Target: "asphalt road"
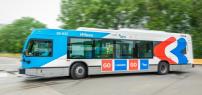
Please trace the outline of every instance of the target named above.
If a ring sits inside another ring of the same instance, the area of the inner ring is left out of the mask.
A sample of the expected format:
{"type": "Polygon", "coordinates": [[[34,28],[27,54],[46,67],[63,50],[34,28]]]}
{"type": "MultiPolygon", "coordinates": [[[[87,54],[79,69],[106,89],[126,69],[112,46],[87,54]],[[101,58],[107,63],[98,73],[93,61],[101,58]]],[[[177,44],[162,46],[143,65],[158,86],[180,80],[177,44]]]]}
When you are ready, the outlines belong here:
{"type": "Polygon", "coordinates": [[[68,77],[51,78],[45,79],[30,79],[20,75],[16,71],[19,64],[19,59],[11,58],[0,58],[0,95],[202,95],[202,66],[196,66],[195,68],[185,72],[172,72],[166,75],[158,75],[155,73],[145,73],[127,74],[111,75],[107,75],[89,76],[88,78],[80,80],[73,80],[68,77]]]}

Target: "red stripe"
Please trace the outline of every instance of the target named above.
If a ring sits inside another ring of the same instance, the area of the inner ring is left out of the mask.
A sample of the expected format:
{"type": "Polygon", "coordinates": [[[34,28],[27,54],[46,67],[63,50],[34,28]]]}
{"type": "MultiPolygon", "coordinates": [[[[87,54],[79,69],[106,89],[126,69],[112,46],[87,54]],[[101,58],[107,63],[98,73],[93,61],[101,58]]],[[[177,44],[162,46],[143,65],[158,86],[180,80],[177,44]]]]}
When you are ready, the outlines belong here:
{"type": "Polygon", "coordinates": [[[165,60],[169,62],[171,64],[176,64],[176,62],[166,56],[165,52],[165,48],[172,43],[176,41],[176,38],[172,37],[171,37],[166,40],[155,46],[154,51],[155,56],[161,59],[161,60],[165,60]]]}

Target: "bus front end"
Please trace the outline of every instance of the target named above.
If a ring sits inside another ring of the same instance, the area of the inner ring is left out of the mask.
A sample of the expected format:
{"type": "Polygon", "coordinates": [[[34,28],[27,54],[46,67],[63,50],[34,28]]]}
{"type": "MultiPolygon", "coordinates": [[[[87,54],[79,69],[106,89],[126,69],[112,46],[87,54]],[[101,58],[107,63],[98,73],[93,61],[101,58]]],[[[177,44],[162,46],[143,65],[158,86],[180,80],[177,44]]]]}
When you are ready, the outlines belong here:
{"type": "Polygon", "coordinates": [[[25,75],[29,77],[52,77],[63,76],[67,76],[70,74],[68,73],[69,69],[64,65],[69,65],[63,63],[67,63],[66,61],[67,45],[61,43],[67,43],[67,37],[65,36],[60,36],[56,35],[56,34],[58,30],[40,29],[34,29],[27,39],[24,45],[24,46],[21,59],[21,65],[19,70],[19,74],[21,74],[25,75]]]}

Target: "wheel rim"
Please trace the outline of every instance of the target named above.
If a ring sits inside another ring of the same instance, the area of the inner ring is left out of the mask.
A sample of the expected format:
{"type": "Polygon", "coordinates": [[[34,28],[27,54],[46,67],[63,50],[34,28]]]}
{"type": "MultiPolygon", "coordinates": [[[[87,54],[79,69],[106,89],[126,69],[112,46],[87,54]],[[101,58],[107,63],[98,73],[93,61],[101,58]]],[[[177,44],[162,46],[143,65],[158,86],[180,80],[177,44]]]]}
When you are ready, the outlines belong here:
{"type": "Polygon", "coordinates": [[[78,66],[75,71],[76,75],[82,76],[83,74],[84,76],[85,71],[84,67],[80,66],[78,66]]]}
{"type": "Polygon", "coordinates": [[[166,73],[167,71],[167,66],[166,65],[162,65],[161,67],[161,71],[162,73],[166,73]]]}

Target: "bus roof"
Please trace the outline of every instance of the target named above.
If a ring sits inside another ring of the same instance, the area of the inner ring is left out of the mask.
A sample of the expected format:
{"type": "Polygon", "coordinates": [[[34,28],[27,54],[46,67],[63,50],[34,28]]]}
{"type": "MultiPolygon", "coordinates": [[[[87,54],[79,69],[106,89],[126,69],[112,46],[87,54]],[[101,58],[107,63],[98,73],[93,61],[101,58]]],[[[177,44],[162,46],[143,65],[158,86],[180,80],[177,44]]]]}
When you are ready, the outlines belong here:
{"type": "MultiPolygon", "coordinates": [[[[163,31],[153,30],[139,29],[134,29],[126,28],[122,28],[118,30],[109,29],[105,29],[93,28],[80,27],[76,30],[85,31],[91,32],[90,31],[96,32],[94,31],[99,32],[117,32],[132,33],[145,33],[160,34],[166,34],[169,35],[167,34],[177,35],[181,35],[184,33],[174,33],[163,31]]],[[[186,35],[185,33],[184,35],[186,35]]]]}
{"type": "Polygon", "coordinates": [[[71,30],[59,29],[45,29],[47,28],[41,29],[33,29],[31,35],[54,35],[58,36],[61,35],[66,36],[70,36],[65,34],[66,33],[71,32],[71,34],[78,34],[79,32],[92,33],[96,34],[98,33],[100,34],[105,33],[112,34],[110,33],[117,34],[121,34],[134,35],[138,34],[136,35],[151,35],[162,36],[160,35],[165,36],[191,36],[187,34],[177,33],[171,33],[163,31],[150,30],[136,29],[121,29],[117,30],[109,29],[105,29],[91,28],[81,27],[75,30],[71,30]],[[64,34],[61,34],[62,33],[64,34]]]}

